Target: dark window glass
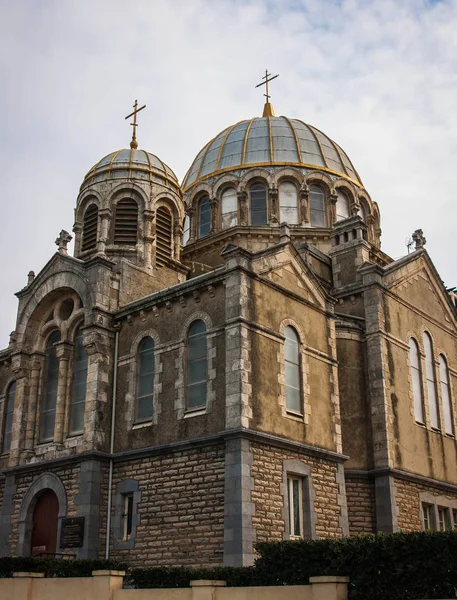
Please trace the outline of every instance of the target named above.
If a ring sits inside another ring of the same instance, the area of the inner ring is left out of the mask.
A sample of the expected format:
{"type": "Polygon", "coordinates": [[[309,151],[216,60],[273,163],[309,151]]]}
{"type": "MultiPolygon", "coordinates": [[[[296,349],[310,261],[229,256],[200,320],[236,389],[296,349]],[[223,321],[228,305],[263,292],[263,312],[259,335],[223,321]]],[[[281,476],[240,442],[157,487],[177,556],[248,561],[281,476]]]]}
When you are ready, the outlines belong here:
{"type": "Polygon", "coordinates": [[[317,227],[327,227],[327,222],[325,208],[325,201],[324,190],[320,186],[312,185],[310,187],[309,201],[310,203],[310,217],[311,225],[317,227]]]}
{"type": "Polygon", "coordinates": [[[136,398],[136,420],[138,421],[151,419],[153,414],[154,381],[155,371],[155,359],[154,355],[155,347],[152,337],[144,337],[141,342],[138,349],[137,362],[137,375],[136,398]]]}
{"type": "Polygon", "coordinates": [[[88,364],[88,357],[87,352],[83,344],[83,334],[81,329],[78,329],[75,336],[74,345],[72,384],[70,409],[69,430],[70,435],[83,432],[84,428],[84,420],[87,380],[88,364]]]}
{"type": "Polygon", "coordinates": [[[187,398],[187,407],[191,409],[206,405],[207,377],[207,354],[206,327],[203,321],[197,320],[191,326],[188,333],[187,354],[187,389],[188,393],[187,398]]]}
{"type": "Polygon", "coordinates": [[[60,332],[56,331],[49,336],[46,346],[44,370],[44,381],[42,401],[41,416],[40,437],[41,441],[45,441],[52,440],[54,436],[54,431],[56,407],[58,385],[59,365],[59,361],[56,351],[55,344],[60,341],[60,332]]]}
{"type": "Polygon", "coordinates": [[[267,224],[267,201],[266,186],[261,183],[254,183],[250,189],[250,217],[251,225],[262,225],[267,224]]]}
{"type": "Polygon", "coordinates": [[[128,493],[123,495],[123,510],[122,517],[123,539],[127,541],[130,537],[132,532],[133,512],[133,493],[128,493]]]}
{"type": "Polygon", "coordinates": [[[211,208],[209,198],[208,196],[204,196],[199,203],[198,214],[199,233],[198,237],[204,237],[210,233],[211,223],[211,208]]]}
{"type": "Polygon", "coordinates": [[[97,238],[98,218],[98,208],[95,204],[91,204],[87,209],[84,215],[83,231],[82,240],[82,252],[92,249],[96,247],[97,238]]]}
{"type": "Polygon", "coordinates": [[[5,414],[4,418],[3,435],[2,452],[7,454],[10,450],[12,431],[14,408],[16,388],[16,382],[12,382],[8,388],[6,400],[5,414]]]}

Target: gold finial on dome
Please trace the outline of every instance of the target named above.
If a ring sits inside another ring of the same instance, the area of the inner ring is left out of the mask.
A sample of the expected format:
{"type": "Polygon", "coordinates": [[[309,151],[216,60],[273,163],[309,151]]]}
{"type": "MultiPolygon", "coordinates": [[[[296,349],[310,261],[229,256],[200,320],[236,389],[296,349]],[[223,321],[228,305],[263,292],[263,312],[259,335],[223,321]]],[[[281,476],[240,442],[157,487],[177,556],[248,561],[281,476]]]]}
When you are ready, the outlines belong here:
{"type": "Polygon", "coordinates": [[[124,118],[127,119],[133,116],[135,120],[131,124],[133,128],[132,139],[130,143],[131,150],[132,149],[137,149],[138,147],[138,143],[136,139],[136,129],[138,125],[137,122],[137,114],[147,106],[145,105],[144,105],[140,108],[138,108],[138,103],[137,99],[133,105],[134,111],[124,118]]]}
{"type": "Polygon", "coordinates": [[[263,117],[275,116],[274,114],[274,110],[272,105],[269,101],[270,96],[269,93],[268,83],[279,76],[278,74],[270,78],[270,74],[267,69],[266,69],[264,78],[263,76],[264,81],[255,86],[257,88],[263,85],[267,86],[266,87],[266,93],[263,95],[266,97],[266,101],[264,107],[263,113],[263,117]]]}

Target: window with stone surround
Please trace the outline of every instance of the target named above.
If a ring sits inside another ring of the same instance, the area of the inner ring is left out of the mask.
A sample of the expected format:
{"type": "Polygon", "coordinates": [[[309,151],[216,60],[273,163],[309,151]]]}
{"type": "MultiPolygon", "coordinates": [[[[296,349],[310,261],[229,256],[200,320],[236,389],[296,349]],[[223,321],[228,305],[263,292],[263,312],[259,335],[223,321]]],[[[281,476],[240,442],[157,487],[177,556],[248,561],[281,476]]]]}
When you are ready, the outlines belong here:
{"type": "Polygon", "coordinates": [[[150,337],[146,336],[141,341],[138,347],[137,358],[136,406],[135,413],[135,421],[138,422],[151,419],[153,414],[154,385],[155,371],[155,349],[154,340],[150,337]]]}
{"type": "Polygon", "coordinates": [[[238,200],[236,190],[233,188],[227,188],[222,192],[221,199],[221,228],[224,229],[236,226],[238,222],[238,200]]]}
{"type": "Polygon", "coordinates": [[[201,238],[206,236],[210,233],[211,227],[211,207],[210,203],[209,196],[205,195],[200,200],[198,204],[198,237],[201,238]]]}
{"type": "Polygon", "coordinates": [[[87,352],[83,344],[83,333],[81,328],[77,328],[74,343],[73,368],[70,403],[69,434],[72,435],[82,433],[84,429],[84,423],[85,405],[87,384],[88,364],[88,357],[87,352]]]}
{"type": "Polygon", "coordinates": [[[46,343],[44,370],[44,376],[40,420],[40,442],[49,441],[54,438],[54,432],[59,374],[59,359],[58,359],[55,345],[60,341],[61,336],[59,331],[54,331],[49,337],[46,343]]]}
{"type": "Polygon", "coordinates": [[[139,488],[139,483],[137,480],[127,479],[121,481],[116,484],[113,496],[113,507],[114,511],[112,524],[113,528],[113,545],[115,549],[134,549],[137,527],[141,521],[138,513],[138,505],[141,500],[141,492],[139,488]]]}
{"type": "Polygon", "coordinates": [[[130,539],[132,533],[133,513],[133,492],[129,492],[122,495],[122,503],[123,507],[121,527],[122,531],[122,536],[124,542],[130,539]]]}
{"type": "Polygon", "coordinates": [[[250,202],[250,225],[264,225],[268,223],[267,204],[267,192],[265,184],[257,182],[250,186],[249,192],[250,202]]]}
{"type": "Polygon", "coordinates": [[[298,194],[296,185],[291,181],[284,181],[280,183],[278,190],[279,194],[280,222],[286,222],[290,224],[299,224],[298,201],[298,194]]]}
{"type": "Polygon", "coordinates": [[[187,409],[198,409],[206,406],[207,379],[207,355],[206,324],[201,320],[196,320],[191,325],[188,332],[187,341],[187,409]]]}
{"type": "Polygon", "coordinates": [[[441,495],[436,495],[431,492],[421,492],[419,496],[421,511],[421,519],[424,530],[447,531],[457,527],[457,498],[453,499],[447,496],[441,495]]]}
{"type": "Polygon", "coordinates": [[[435,367],[433,348],[431,336],[428,332],[424,332],[423,340],[424,340],[425,359],[426,371],[427,393],[431,427],[435,429],[440,429],[438,402],[436,386],[435,367]]]}
{"type": "Polygon", "coordinates": [[[281,323],[280,332],[284,339],[284,342],[280,344],[280,350],[278,354],[278,372],[279,394],[278,400],[281,407],[283,416],[302,420],[307,424],[309,421],[310,409],[309,402],[306,402],[306,398],[309,394],[309,387],[307,384],[307,361],[304,360],[304,354],[301,340],[303,336],[297,324],[290,319],[286,319],[281,323]]]}
{"type": "Polygon", "coordinates": [[[184,247],[188,244],[190,237],[190,225],[191,227],[190,219],[189,215],[186,215],[184,219],[183,226],[183,234],[182,243],[184,247]]]}
{"type": "Polygon", "coordinates": [[[316,227],[326,227],[327,225],[326,209],[325,204],[325,195],[324,191],[322,187],[318,185],[311,185],[309,193],[310,217],[311,226],[316,227]]]}
{"type": "Polygon", "coordinates": [[[283,482],[281,485],[281,493],[283,497],[283,508],[284,530],[283,539],[287,540],[300,539],[315,539],[315,533],[316,515],[314,509],[314,497],[310,467],[305,462],[298,460],[286,460],[283,464],[283,482]]]}
{"type": "Polygon", "coordinates": [[[15,399],[16,389],[16,383],[14,380],[8,387],[5,400],[3,420],[2,450],[2,453],[9,453],[11,444],[12,429],[15,399]]]}
{"type": "Polygon", "coordinates": [[[412,388],[414,404],[415,421],[422,424],[425,422],[424,415],[422,381],[422,377],[420,363],[420,359],[419,346],[414,338],[410,338],[409,342],[410,354],[410,365],[412,388]]]}
{"type": "Polygon", "coordinates": [[[432,510],[433,506],[429,504],[423,503],[422,506],[422,515],[423,529],[426,531],[430,529],[434,529],[433,525],[432,524],[432,510]]]}
{"type": "Polygon", "coordinates": [[[443,411],[444,425],[445,434],[454,435],[453,415],[450,391],[448,367],[445,357],[440,353],[439,360],[440,386],[443,411]]]}
{"type": "Polygon", "coordinates": [[[346,192],[342,190],[337,190],[336,214],[336,220],[339,221],[348,218],[350,215],[350,204],[349,199],[346,192]]]}

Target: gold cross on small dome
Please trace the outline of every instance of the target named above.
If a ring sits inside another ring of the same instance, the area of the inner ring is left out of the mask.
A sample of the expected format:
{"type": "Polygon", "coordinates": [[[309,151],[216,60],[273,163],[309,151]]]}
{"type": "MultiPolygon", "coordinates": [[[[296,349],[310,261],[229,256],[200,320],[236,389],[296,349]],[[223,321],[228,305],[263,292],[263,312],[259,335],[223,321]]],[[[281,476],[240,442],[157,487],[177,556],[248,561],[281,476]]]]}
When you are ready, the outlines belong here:
{"type": "Polygon", "coordinates": [[[138,108],[138,102],[136,99],[135,102],[133,106],[134,110],[134,111],[125,117],[126,120],[133,116],[134,118],[133,123],[131,123],[131,124],[133,128],[132,139],[130,143],[130,147],[133,149],[137,149],[138,148],[138,144],[136,138],[136,129],[138,125],[137,122],[137,114],[147,106],[145,105],[141,106],[143,107],[138,108]]]}

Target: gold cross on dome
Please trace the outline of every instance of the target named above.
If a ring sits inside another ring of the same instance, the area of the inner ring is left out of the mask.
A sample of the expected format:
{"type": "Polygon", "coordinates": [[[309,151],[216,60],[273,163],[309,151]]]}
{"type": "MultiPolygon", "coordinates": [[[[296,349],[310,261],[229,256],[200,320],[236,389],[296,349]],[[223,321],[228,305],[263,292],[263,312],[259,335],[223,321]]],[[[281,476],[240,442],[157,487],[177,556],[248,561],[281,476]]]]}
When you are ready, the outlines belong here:
{"type": "Polygon", "coordinates": [[[138,102],[136,99],[135,102],[133,106],[134,110],[134,111],[125,117],[125,121],[126,120],[133,116],[134,117],[133,122],[131,124],[133,128],[132,139],[130,145],[131,148],[134,149],[138,148],[138,144],[136,138],[136,129],[138,125],[137,122],[137,114],[147,106],[145,105],[141,106],[143,107],[138,108],[138,102]]]}
{"type": "MultiPolygon", "coordinates": [[[[266,80],[264,81],[255,86],[257,88],[264,85],[266,86],[266,92],[264,95],[266,98],[266,102],[264,112],[265,114],[265,110],[268,104],[269,107],[270,106],[269,99],[270,97],[269,92],[269,88],[268,86],[269,82],[273,80],[279,76],[279,74],[275,75],[276,76],[270,77],[272,73],[268,73],[268,71],[266,68],[265,75],[262,79],[266,80]]],[[[265,115],[263,116],[269,116],[267,115],[263,114],[265,115]]],[[[272,112],[272,107],[271,110],[272,112]]]]}

